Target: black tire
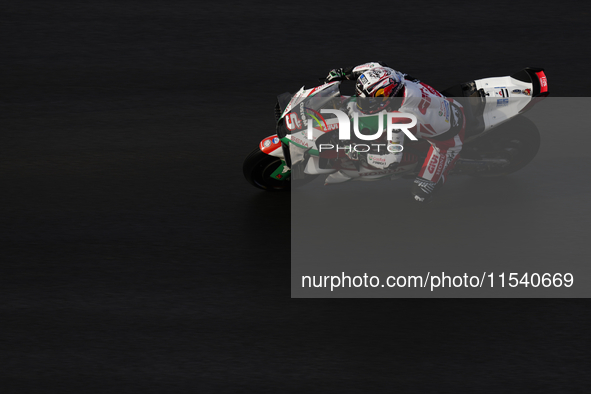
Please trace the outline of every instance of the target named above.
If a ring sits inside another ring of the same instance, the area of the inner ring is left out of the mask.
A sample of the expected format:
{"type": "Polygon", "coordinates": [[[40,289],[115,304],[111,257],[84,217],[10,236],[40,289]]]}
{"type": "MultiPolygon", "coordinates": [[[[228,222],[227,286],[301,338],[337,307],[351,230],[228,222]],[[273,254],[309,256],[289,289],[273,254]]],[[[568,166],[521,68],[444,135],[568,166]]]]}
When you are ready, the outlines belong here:
{"type": "MultiPolygon", "coordinates": [[[[272,179],[271,175],[281,163],[281,159],[274,156],[270,156],[262,152],[259,148],[255,148],[244,160],[242,167],[242,171],[247,181],[252,185],[261,189],[269,191],[290,191],[294,183],[289,176],[286,180],[272,179]]],[[[305,174],[304,179],[300,179],[295,182],[295,186],[299,187],[316,179],[319,175],[311,175],[305,174]]]]}
{"type": "Polygon", "coordinates": [[[290,191],[290,179],[282,180],[272,179],[270,176],[277,168],[281,163],[281,159],[277,157],[267,155],[258,148],[256,148],[245,158],[243,165],[243,173],[247,181],[254,186],[261,189],[271,191],[290,191]]]}
{"type": "MultiPolygon", "coordinates": [[[[283,180],[272,179],[270,176],[277,168],[281,163],[281,159],[264,153],[259,148],[255,148],[246,158],[243,164],[243,173],[247,181],[254,186],[261,189],[269,191],[290,191],[294,183],[290,178],[283,180]]],[[[295,181],[295,187],[299,187],[316,179],[318,175],[313,175],[305,174],[303,179],[295,181]]]]}
{"type": "Polygon", "coordinates": [[[541,143],[541,138],[538,130],[532,121],[522,116],[519,116],[483,138],[475,141],[479,148],[479,152],[483,158],[509,158],[510,165],[500,168],[491,168],[490,170],[469,174],[478,177],[493,177],[504,176],[515,172],[523,168],[533,160],[537,154],[541,143]]]}

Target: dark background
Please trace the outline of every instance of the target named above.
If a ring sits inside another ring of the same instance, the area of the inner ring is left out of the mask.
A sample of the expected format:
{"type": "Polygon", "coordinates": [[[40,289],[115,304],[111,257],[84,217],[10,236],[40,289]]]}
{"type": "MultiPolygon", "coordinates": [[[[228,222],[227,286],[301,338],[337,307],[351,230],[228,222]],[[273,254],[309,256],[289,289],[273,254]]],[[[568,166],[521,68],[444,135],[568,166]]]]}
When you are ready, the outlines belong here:
{"type": "MultiPolygon", "coordinates": [[[[2,132],[0,136],[0,383],[5,393],[42,392],[460,392],[582,392],[589,388],[589,302],[585,300],[290,300],[290,195],[262,193],[246,183],[241,174],[242,160],[262,138],[273,133],[273,106],[276,94],[294,90],[337,67],[380,59],[439,88],[476,78],[509,74],[526,66],[544,66],[554,96],[586,96],[591,88],[589,38],[590,7],[580,2],[489,2],[480,6],[457,2],[384,3],[124,1],[87,4],[71,1],[25,1],[5,5],[1,18],[2,132]],[[241,105],[228,105],[229,96],[241,105]]],[[[586,181],[565,170],[572,183],[586,181]]]]}

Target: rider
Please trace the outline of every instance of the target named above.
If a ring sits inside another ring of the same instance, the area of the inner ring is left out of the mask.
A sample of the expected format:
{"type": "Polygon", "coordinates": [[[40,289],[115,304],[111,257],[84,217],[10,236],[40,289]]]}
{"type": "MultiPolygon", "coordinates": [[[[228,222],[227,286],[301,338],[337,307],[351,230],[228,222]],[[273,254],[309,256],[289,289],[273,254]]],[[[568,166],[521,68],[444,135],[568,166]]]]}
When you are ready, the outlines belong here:
{"type": "MultiPolygon", "coordinates": [[[[382,62],[372,62],[353,67],[332,69],[326,79],[326,82],[341,80],[356,80],[356,96],[362,99],[349,105],[349,111],[365,114],[373,114],[386,110],[390,112],[396,111],[416,115],[417,125],[409,130],[417,137],[427,140],[431,145],[420,171],[413,184],[411,192],[415,200],[421,202],[428,202],[434,194],[445,182],[449,171],[454,165],[462,148],[465,130],[465,119],[462,106],[452,99],[447,98],[433,88],[408,75],[390,68],[382,62]],[[398,96],[401,100],[391,100],[398,96]]],[[[383,152],[368,154],[368,163],[379,168],[393,168],[402,160],[402,154],[383,152]],[[378,155],[382,156],[376,161],[378,155]]],[[[398,138],[388,143],[402,144],[403,139],[398,138]]]]}

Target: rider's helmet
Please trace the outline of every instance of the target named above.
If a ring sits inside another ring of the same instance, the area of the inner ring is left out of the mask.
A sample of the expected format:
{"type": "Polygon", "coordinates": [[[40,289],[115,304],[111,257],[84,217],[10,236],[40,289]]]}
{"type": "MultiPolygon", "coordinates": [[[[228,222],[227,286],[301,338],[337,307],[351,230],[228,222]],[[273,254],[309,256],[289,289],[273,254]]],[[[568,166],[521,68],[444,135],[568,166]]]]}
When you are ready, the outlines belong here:
{"type": "Polygon", "coordinates": [[[357,102],[358,109],[367,114],[371,114],[379,112],[387,107],[390,103],[392,98],[403,92],[404,80],[402,76],[392,69],[381,67],[368,70],[359,76],[356,83],[356,95],[360,98],[357,102]]]}

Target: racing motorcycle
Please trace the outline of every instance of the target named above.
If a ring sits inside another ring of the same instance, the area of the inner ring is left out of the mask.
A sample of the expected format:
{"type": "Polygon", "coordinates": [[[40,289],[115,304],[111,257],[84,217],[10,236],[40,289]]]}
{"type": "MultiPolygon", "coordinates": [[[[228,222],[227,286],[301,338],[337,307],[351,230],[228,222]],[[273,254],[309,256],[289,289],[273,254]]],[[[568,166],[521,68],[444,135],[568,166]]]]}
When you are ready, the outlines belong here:
{"type": "MultiPolygon", "coordinates": [[[[263,139],[258,146],[246,158],[243,165],[243,173],[248,182],[258,188],[271,191],[284,190],[307,183],[322,175],[326,175],[325,185],[351,181],[372,181],[384,179],[412,178],[416,177],[431,145],[424,140],[404,142],[402,158],[395,168],[380,168],[372,165],[359,150],[350,148],[365,141],[353,140],[347,149],[323,152],[322,146],[338,144],[339,118],[324,119],[319,112],[321,108],[344,109],[351,97],[340,95],[340,81],[333,81],[309,89],[301,88],[296,94],[284,93],[279,95],[275,106],[276,134],[263,139]]],[[[462,104],[466,121],[466,135],[460,156],[450,173],[484,177],[503,176],[517,171],[526,166],[537,154],[540,144],[540,134],[533,122],[521,115],[549,94],[547,79],[543,68],[526,68],[510,76],[485,78],[462,83],[441,91],[445,97],[452,98],[462,104]]],[[[367,120],[357,127],[366,132],[375,130],[375,124],[367,120]]]]}

